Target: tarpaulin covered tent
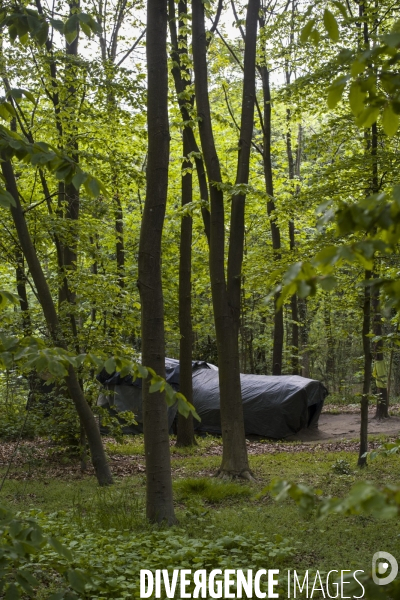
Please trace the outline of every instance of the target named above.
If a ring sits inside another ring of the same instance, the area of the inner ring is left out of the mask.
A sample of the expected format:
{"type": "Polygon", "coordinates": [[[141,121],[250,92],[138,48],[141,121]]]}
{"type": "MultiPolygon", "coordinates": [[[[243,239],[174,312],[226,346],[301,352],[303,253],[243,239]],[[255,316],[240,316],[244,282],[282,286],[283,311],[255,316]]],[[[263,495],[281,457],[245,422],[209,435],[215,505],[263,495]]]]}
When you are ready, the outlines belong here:
{"type": "MultiPolygon", "coordinates": [[[[98,398],[97,404],[102,407],[109,410],[110,413],[115,416],[122,412],[129,411],[134,413],[138,425],[123,426],[123,432],[127,434],[135,434],[143,432],[142,391],[142,379],[138,378],[134,381],[132,376],[120,377],[119,373],[115,373],[109,374],[105,369],[96,377],[104,387],[98,398]]],[[[177,392],[179,389],[179,360],[166,358],[165,362],[166,374],[166,380],[177,392]]],[[[168,425],[171,430],[177,411],[177,405],[168,407],[168,425]]],[[[204,362],[196,361],[193,364],[193,370],[204,368],[218,370],[215,366],[204,362]]]]}
{"type": "MultiPolygon", "coordinates": [[[[327,391],[321,382],[297,376],[279,376],[241,375],[241,382],[245,427],[246,434],[280,439],[296,433],[306,427],[312,427],[317,425],[327,391]]],[[[215,366],[204,362],[193,362],[193,404],[201,419],[200,423],[195,421],[196,432],[203,433],[221,434],[218,370],[215,366]]],[[[123,429],[127,433],[138,433],[143,431],[142,420],[141,379],[134,381],[129,376],[121,379],[118,373],[110,375],[104,371],[97,377],[106,389],[99,397],[98,404],[117,412],[132,411],[139,425],[123,429]]],[[[172,359],[166,359],[166,379],[175,389],[179,390],[179,361],[172,359]]],[[[170,428],[176,415],[176,406],[168,407],[168,421],[170,428]]]]}
{"type": "MultiPolygon", "coordinates": [[[[269,376],[246,374],[241,374],[241,385],[245,430],[246,434],[278,439],[290,436],[304,428],[317,426],[325,398],[328,392],[321,382],[297,376],[269,376]]],[[[221,433],[220,414],[220,402],[218,372],[204,369],[193,372],[193,403],[202,422],[196,424],[198,432],[221,433]]]]}

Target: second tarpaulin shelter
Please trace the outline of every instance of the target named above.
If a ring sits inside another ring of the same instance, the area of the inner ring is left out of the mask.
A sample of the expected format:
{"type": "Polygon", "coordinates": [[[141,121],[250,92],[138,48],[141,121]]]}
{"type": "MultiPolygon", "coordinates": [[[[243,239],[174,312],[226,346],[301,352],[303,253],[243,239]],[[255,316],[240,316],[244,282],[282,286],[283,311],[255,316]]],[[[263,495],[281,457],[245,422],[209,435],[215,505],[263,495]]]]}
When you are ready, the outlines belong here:
{"type": "MultiPolygon", "coordinates": [[[[245,431],[246,435],[256,435],[268,438],[281,439],[297,433],[303,428],[316,427],[322,410],[325,398],[328,392],[321,382],[297,376],[268,376],[248,374],[241,374],[241,386],[245,431]]],[[[203,369],[193,372],[193,403],[201,419],[201,423],[196,423],[197,431],[221,434],[220,409],[220,399],[218,373],[211,370],[203,369]]]]}
{"type": "MultiPolygon", "coordinates": [[[[325,398],[328,392],[321,382],[297,376],[272,376],[241,374],[241,384],[245,429],[246,435],[256,435],[264,437],[279,439],[295,434],[304,428],[317,426],[325,398]]],[[[201,423],[194,421],[197,433],[209,433],[217,435],[221,433],[220,412],[220,402],[218,370],[214,365],[198,361],[193,363],[193,403],[197,412],[201,419],[201,423]]],[[[134,381],[130,376],[122,378],[116,373],[110,375],[104,371],[97,377],[105,389],[99,397],[98,403],[114,412],[130,411],[134,413],[138,424],[123,428],[124,433],[139,433],[143,431],[141,388],[142,383],[140,379],[134,381]]],[[[166,379],[175,389],[179,391],[179,361],[172,359],[166,359],[166,379]]],[[[176,405],[168,408],[168,422],[171,429],[177,411],[176,405]]]]}

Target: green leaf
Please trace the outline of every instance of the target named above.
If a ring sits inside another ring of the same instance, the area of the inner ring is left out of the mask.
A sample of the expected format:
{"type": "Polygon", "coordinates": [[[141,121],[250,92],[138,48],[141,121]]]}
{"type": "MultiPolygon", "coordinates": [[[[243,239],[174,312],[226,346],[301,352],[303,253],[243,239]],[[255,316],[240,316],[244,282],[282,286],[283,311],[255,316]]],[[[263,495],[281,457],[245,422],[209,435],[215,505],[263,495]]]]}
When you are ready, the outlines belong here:
{"type": "Polygon", "coordinates": [[[80,25],[82,30],[88,38],[90,38],[92,34],[91,28],[86,23],[82,22],[81,23],[80,25]]]}
{"type": "Polygon", "coordinates": [[[347,11],[345,5],[341,2],[337,0],[334,0],[333,3],[338,9],[344,19],[347,19],[348,15],[347,16],[347,11]]]}
{"type": "Polygon", "coordinates": [[[159,391],[163,391],[163,390],[165,386],[165,381],[161,379],[154,382],[150,385],[149,392],[152,393],[159,391]]]}
{"type": "Polygon", "coordinates": [[[57,553],[65,558],[70,562],[72,562],[73,558],[73,556],[70,550],[66,547],[56,538],[52,536],[48,537],[48,542],[57,553]]]}
{"type": "Polygon", "coordinates": [[[34,104],[35,106],[36,102],[34,95],[28,90],[25,90],[24,88],[23,93],[28,100],[33,104],[34,104]]]}
{"type": "Polygon", "coordinates": [[[377,121],[379,114],[379,108],[372,106],[368,106],[359,116],[356,120],[357,127],[363,127],[367,128],[371,127],[371,125],[377,121]]]}
{"type": "Polygon", "coordinates": [[[148,371],[146,368],[139,364],[137,364],[136,367],[138,373],[141,378],[146,379],[148,375],[148,371]]]}
{"type": "Polygon", "coordinates": [[[0,290],[0,310],[4,308],[6,305],[11,304],[17,305],[19,302],[18,296],[15,295],[9,292],[4,290],[0,290]]]}
{"type": "Polygon", "coordinates": [[[63,32],[68,43],[71,44],[76,38],[78,34],[78,28],[79,22],[78,15],[75,14],[68,18],[64,25],[63,32]]]}
{"type": "Polygon", "coordinates": [[[319,282],[322,289],[329,292],[330,291],[336,286],[337,282],[337,281],[335,277],[331,275],[327,275],[327,276],[320,278],[319,282]]]}
{"type": "Polygon", "coordinates": [[[364,102],[366,95],[362,90],[360,84],[356,81],[351,83],[349,95],[349,100],[351,109],[353,113],[357,118],[365,108],[364,102]]]}
{"type": "Polygon", "coordinates": [[[79,169],[72,179],[72,183],[77,190],[79,190],[80,186],[85,183],[88,177],[88,174],[80,170],[79,169]]]}
{"type": "Polygon", "coordinates": [[[361,61],[357,58],[358,59],[355,59],[351,65],[351,69],[350,70],[352,77],[356,77],[365,71],[365,63],[361,61]]]}
{"type": "Polygon", "coordinates": [[[89,175],[87,179],[84,183],[85,189],[87,193],[91,196],[95,198],[99,196],[100,194],[100,184],[98,180],[94,177],[89,175]]]}
{"type": "Polygon", "coordinates": [[[12,583],[7,587],[5,595],[5,600],[19,600],[20,596],[20,594],[15,584],[12,583]]]}
{"type": "Polygon", "coordinates": [[[315,19],[311,19],[311,20],[307,22],[305,26],[302,28],[300,36],[300,41],[301,43],[305,43],[307,42],[311,32],[315,23],[315,19]]]}
{"type": "Polygon", "coordinates": [[[398,130],[399,126],[400,119],[398,115],[394,113],[391,105],[387,105],[384,110],[382,116],[382,124],[384,132],[390,137],[394,136],[398,130]]]}
{"type": "Polygon", "coordinates": [[[36,16],[28,15],[27,18],[27,23],[29,27],[29,31],[34,38],[39,31],[40,31],[42,24],[41,20],[39,20],[36,16]]]}
{"type": "Polygon", "coordinates": [[[64,29],[64,23],[63,21],[58,19],[54,19],[50,18],[49,21],[52,27],[58,31],[58,32],[63,33],[64,29]]]}
{"type": "Polygon", "coordinates": [[[48,369],[50,373],[56,377],[61,377],[59,378],[65,377],[68,373],[67,369],[64,366],[60,361],[56,360],[49,360],[48,363],[48,369]]]}
{"type": "Polygon", "coordinates": [[[328,107],[331,109],[335,108],[342,96],[347,82],[347,77],[341,77],[332,83],[328,90],[328,95],[327,99],[328,107]]]}
{"type": "Polygon", "coordinates": [[[25,569],[19,568],[18,570],[18,574],[24,578],[30,585],[35,586],[39,585],[38,581],[30,572],[25,569]]]}
{"type": "Polygon", "coordinates": [[[11,103],[7,102],[8,101],[4,101],[0,103],[0,116],[6,120],[9,121],[11,117],[15,117],[16,115],[15,111],[11,103]]]}
{"type": "Polygon", "coordinates": [[[14,199],[11,194],[7,191],[1,188],[0,189],[0,206],[4,207],[5,208],[10,208],[10,206],[16,206],[16,203],[14,199]]]}
{"type": "Polygon", "coordinates": [[[49,26],[47,22],[44,22],[40,30],[35,36],[36,41],[38,42],[39,46],[43,46],[46,42],[48,38],[49,30],[49,26]]]}
{"type": "Polygon", "coordinates": [[[325,28],[327,31],[330,38],[333,42],[339,42],[339,30],[336,19],[332,13],[327,9],[324,10],[323,20],[325,28]]]}
{"type": "Polygon", "coordinates": [[[104,364],[104,368],[106,369],[107,373],[111,374],[115,372],[116,368],[116,363],[114,358],[113,357],[109,357],[104,364]]]}
{"type": "Polygon", "coordinates": [[[81,593],[85,593],[85,584],[88,583],[88,578],[84,575],[82,571],[76,570],[68,570],[67,574],[68,580],[72,588],[77,591],[81,593]]]}

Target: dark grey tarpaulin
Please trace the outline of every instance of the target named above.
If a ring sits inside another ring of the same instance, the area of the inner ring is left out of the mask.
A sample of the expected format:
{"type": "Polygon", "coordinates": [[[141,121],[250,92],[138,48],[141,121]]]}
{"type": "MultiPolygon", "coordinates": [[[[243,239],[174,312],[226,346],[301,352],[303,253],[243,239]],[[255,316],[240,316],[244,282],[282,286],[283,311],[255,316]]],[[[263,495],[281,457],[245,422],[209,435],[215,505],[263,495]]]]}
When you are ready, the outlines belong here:
{"type": "MultiPolygon", "coordinates": [[[[280,439],[294,434],[306,427],[317,426],[325,398],[328,392],[321,382],[297,376],[267,376],[247,374],[241,374],[241,384],[245,429],[246,435],[257,435],[270,438],[280,439]]],[[[201,419],[201,423],[195,422],[198,431],[221,434],[220,413],[220,401],[218,375],[217,371],[203,369],[193,372],[193,403],[201,419]]]]}
{"type": "MultiPolygon", "coordinates": [[[[317,426],[327,391],[321,382],[297,376],[279,376],[241,375],[241,384],[246,435],[255,435],[279,439],[295,434],[303,428],[317,426]]],[[[213,365],[199,361],[193,363],[193,404],[201,419],[200,423],[195,420],[196,432],[203,433],[221,434],[220,417],[220,403],[218,369],[213,365]]],[[[104,371],[97,377],[106,389],[99,395],[98,404],[115,412],[132,411],[139,425],[122,428],[125,433],[139,433],[143,431],[141,388],[141,378],[133,381],[132,377],[120,378],[117,372],[110,375],[104,371]]],[[[166,379],[175,389],[179,390],[179,361],[172,359],[166,359],[166,379]]],[[[178,409],[174,406],[168,408],[168,421],[171,428],[178,409]]]]}

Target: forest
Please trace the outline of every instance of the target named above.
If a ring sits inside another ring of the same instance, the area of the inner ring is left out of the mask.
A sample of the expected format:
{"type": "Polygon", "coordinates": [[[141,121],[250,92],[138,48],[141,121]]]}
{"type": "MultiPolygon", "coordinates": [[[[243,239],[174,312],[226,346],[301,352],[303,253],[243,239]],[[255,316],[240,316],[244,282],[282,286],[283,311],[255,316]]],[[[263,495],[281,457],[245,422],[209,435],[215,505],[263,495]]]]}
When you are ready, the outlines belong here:
{"type": "Polygon", "coordinates": [[[107,0],[1,0],[0,5],[0,214],[0,598],[45,600],[159,598],[400,598],[398,571],[400,528],[400,262],[400,3],[387,0],[107,0]],[[254,412],[249,426],[249,398],[257,385],[271,388],[268,412],[254,412]],[[209,426],[199,393],[206,403],[217,402],[216,424],[209,426]],[[279,429],[282,418],[289,434],[264,435],[261,425],[279,429]],[[299,390],[287,403],[290,385],[299,390]]]}

